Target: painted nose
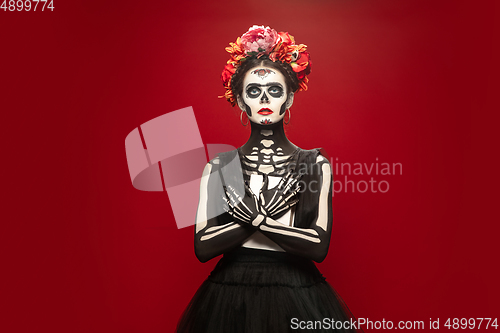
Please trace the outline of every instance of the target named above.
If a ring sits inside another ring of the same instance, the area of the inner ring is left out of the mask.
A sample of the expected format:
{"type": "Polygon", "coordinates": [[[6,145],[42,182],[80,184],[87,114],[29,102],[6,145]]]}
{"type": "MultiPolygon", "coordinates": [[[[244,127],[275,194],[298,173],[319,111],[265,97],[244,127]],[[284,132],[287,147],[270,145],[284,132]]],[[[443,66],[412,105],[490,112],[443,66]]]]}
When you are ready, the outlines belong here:
{"type": "Polygon", "coordinates": [[[260,101],[262,103],[270,103],[269,99],[266,94],[265,92],[264,92],[262,97],[260,101]]]}

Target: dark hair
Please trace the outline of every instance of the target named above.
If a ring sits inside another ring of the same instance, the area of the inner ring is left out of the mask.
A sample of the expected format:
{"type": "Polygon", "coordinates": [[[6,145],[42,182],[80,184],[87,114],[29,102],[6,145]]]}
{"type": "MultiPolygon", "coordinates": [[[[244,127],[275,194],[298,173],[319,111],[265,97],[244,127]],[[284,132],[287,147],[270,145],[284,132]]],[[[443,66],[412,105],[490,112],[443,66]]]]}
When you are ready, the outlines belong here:
{"type": "Polygon", "coordinates": [[[287,88],[288,93],[292,92],[296,92],[299,88],[299,81],[296,74],[288,63],[283,63],[279,61],[274,62],[266,55],[259,58],[255,57],[251,57],[244,60],[233,75],[231,81],[231,85],[233,93],[235,97],[241,95],[243,91],[243,80],[246,72],[252,68],[259,66],[264,66],[279,70],[284,77],[287,88]]]}

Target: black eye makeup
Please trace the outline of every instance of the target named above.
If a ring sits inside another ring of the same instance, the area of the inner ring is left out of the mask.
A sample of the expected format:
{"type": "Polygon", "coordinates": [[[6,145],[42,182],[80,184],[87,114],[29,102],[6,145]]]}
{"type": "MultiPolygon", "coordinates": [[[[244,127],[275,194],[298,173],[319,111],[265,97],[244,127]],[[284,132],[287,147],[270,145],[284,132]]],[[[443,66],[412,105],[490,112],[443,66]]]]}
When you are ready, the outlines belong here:
{"type": "Polygon", "coordinates": [[[276,82],[270,82],[272,83],[264,84],[265,85],[257,84],[251,84],[247,87],[246,92],[247,97],[249,98],[253,98],[253,99],[257,98],[261,95],[263,87],[264,88],[268,86],[267,91],[270,96],[274,98],[280,98],[284,95],[284,90],[281,84],[276,82]]]}
{"type": "Polygon", "coordinates": [[[259,87],[255,86],[249,86],[246,92],[248,97],[251,98],[257,98],[259,97],[261,93],[261,89],[259,87]]]}
{"type": "Polygon", "coordinates": [[[283,88],[279,86],[271,86],[270,88],[269,86],[268,92],[272,97],[276,98],[280,98],[283,94],[283,88]]]}

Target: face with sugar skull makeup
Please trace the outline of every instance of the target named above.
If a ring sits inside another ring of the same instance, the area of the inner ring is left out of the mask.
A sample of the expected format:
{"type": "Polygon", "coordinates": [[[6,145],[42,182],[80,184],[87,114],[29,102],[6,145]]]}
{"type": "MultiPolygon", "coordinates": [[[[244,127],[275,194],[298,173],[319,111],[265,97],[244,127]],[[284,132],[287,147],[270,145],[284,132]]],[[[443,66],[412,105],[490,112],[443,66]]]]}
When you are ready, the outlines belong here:
{"type": "Polygon", "coordinates": [[[264,66],[257,66],[247,71],[244,78],[242,95],[237,97],[238,104],[241,110],[246,112],[250,121],[257,124],[266,125],[275,124],[283,119],[287,108],[291,107],[293,100],[293,93],[288,93],[287,88],[283,74],[276,69],[264,66]]]}

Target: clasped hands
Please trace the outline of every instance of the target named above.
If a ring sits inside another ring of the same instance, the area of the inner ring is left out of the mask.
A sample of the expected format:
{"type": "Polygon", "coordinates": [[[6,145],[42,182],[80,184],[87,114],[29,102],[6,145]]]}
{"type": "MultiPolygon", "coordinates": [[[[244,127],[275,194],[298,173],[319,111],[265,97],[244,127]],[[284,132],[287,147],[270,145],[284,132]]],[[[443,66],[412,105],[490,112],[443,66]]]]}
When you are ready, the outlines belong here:
{"type": "Polygon", "coordinates": [[[268,218],[276,220],[285,214],[293,206],[298,202],[297,195],[300,189],[299,182],[301,174],[293,175],[291,171],[273,188],[268,190],[269,179],[267,175],[264,175],[263,183],[258,196],[252,191],[247,181],[244,183],[245,191],[244,196],[239,195],[232,186],[229,185],[224,187],[225,196],[222,197],[227,206],[223,208],[237,221],[257,227],[268,218]]]}

